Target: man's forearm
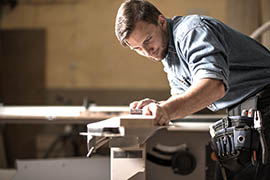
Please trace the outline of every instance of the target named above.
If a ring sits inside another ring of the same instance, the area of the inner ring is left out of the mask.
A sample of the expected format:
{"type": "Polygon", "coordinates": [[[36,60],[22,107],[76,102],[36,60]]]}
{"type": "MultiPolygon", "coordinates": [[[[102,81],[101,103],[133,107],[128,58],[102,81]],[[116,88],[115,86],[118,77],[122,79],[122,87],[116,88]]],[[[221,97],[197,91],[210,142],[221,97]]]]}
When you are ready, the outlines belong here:
{"type": "Polygon", "coordinates": [[[190,87],[191,88],[184,93],[180,95],[176,95],[172,96],[167,100],[161,102],[161,106],[165,108],[165,109],[169,115],[170,119],[171,120],[184,117],[200,110],[211,104],[225,95],[225,90],[223,82],[219,80],[209,79],[202,79],[196,83],[190,87]]]}

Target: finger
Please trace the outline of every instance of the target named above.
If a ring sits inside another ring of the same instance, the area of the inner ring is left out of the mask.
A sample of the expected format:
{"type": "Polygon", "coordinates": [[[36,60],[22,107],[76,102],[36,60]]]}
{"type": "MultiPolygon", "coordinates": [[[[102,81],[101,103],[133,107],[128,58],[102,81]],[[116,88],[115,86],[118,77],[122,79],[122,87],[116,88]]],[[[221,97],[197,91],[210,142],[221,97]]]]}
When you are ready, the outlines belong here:
{"type": "Polygon", "coordinates": [[[164,118],[163,117],[162,112],[161,114],[160,110],[161,109],[157,110],[156,119],[155,120],[157,125],[163,125],[164,118]]]}
{"type": "Polygon", "coordinates": [[[162,115],[158,121],[158,125],[164,126],[162,125],[168,125],[168,121],[166,117],[163,115],[162,115]]]}
{"type": "Polygon", "coordinates": [[[144,114],[145,112],[145,114],[149,113],[149,115],[153,115],[155,117],[154,120],[156,122],[157,117],[158,119],[157,114],[158,116],[157,112],[157,108],[158,108],[157,104],[153,103],[151,103],[147,106],[146,106],[144,114]]]}
{"type": "Polygon", "coordinates": [[[145,115],[152,115],[151,109],[150,111],[148,104],[146,107],[145,105],[142,109],[142,114],[145,115]]]}
{"type": "Polygon", "coordinates": [[[138,102],[137,106],[136,107],[137,109],[141,109],[145,106],[153,102],[154,102],[154,100],[147,98],[145,99],[144,99],[138,102]]]}
{"type": "Polygon", "coordinates": [[[154,117],[154,124],[156,125],[160,125],[161,121],[160,123],[162,116],[162,114],[160,110],[161,110],[159,106],[155,103],[152,103],[147,106],[148,108],[148,109],[154,117]]]}
{"type": "Polygon", "coordinates": [[[165,124],[167,127],[170,123],[170,121],[167,117],[165,124]]]}
{"type": "Polygon", "coordinates": [[[167,113],[162,107],[158,106],[157,107],[156,121],[157,125],[167,125],[169,124],[169,120],[170,120],[168,115],[167,113]]]}
{"type": "Polygon", "coordinates": [[[170,119],[167,117],[169,116],[163,115],[160,122],[160,125],[165,125],[165,126],[169,125],[170,119]]]}
{"type": "Polygon", "coordinates": [[[164,120],[163,125],[164,125],[168,126],[170,122],[171,121],[167,118],[169,117],[164,117],[164,120]]]}
{"type": "Polygon", "coordinates": [[[131,103],[130,102],[129,108],[132,109],[136,109],[136,107],[139,101],[135,101],[131,103]]]}

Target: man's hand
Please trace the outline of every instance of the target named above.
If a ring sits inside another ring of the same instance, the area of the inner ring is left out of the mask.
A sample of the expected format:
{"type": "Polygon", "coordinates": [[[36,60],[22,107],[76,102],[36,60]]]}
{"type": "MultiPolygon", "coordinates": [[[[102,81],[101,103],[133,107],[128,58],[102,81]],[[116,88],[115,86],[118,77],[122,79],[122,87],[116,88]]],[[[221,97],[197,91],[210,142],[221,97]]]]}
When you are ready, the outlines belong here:
{"type": "Polygon", "coordinates": [[[129,107],[131,108],[129,109],[141,109],[147,105],[151,103],[156,103],[157,101],[153,99],[147,98],[144,99],[139,101],[135,101],[131,103],[129,107]]]}
{"type": "Polygon", "coordinates": [[[226,92],[224,83],[220,80],[213,79],[209,78],[204,78],[206,79],[201,79],[193,83],[191,87],[185,92],[181,94],[177,94],[172,96],[167,100],[158,102],[152,99],[147,98],[143,100],[134,102],[130,104],[130,109],[143,109],[143,115],[153,115],[155,118],[155,123],[158,125],[168,125],[170,120],[182,118],[186,116],[196,112],[202,109],[216,101],[220,99],[224,96],[226,92]]]}
{"type": "Polygon", "coordinates": [[[148,98],[146,98],[144,99],[139,101],[135,101],[130,104],[130,109],[142,109],[143,111],[143,115],[152,115],[156,118],[154,120],[156,125],[168,125],[170,121],[169,115],[163,106],[159,104],[156,100],[148,98]]]}
{"type": "Polygon", "coordinates": [[[167,111],[163,106],[156,103],[151,103],[148,105],[143,107],[143,115],[152,115],[156,118],[154,120],[156,125],[168,125],[170,121],[170,119],[169,115],[167,111]]]}

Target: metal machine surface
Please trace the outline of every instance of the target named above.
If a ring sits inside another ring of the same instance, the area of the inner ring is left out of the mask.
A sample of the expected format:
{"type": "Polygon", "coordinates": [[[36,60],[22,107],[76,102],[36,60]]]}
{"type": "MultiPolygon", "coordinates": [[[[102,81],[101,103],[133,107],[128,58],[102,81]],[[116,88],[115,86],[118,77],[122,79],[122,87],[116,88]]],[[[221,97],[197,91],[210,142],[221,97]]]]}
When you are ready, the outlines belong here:
{"type": "MultiPolygon", "coordinates": [[[[172,180],[176,179],[180,179],[199,180],[197,179],[209,180],[215,178],[216,164],[211,153],[212,152],[208,144],[210,140],[209,127],[212,123],[210,122],[188,122],[173,123],[168,126],[153,126],[153,116],[133,115],[128,115],[109,119],[87,125],[88,132],[83,134],[88,136],[89,154],[100,146],[100,137],[105,138],[109,140],[111,151],[111,180],[121,180],[125,179],[134,180],[149,180],[168,179],[172,180]]],[[[207,121],[220,118],[223,116],[191,116],[187,118],[197,119],[202,121],[202,118],[207,121]]]]}

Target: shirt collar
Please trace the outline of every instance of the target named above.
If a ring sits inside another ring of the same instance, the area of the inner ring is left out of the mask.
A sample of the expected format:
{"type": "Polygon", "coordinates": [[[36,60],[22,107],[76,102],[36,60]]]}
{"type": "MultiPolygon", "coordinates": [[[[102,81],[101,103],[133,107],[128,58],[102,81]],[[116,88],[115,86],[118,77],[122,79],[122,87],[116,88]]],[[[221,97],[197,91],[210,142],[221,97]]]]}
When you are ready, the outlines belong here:
{"type": "Polygon", "coordinates": [[[168,41],[168,50],[167,54],[163,60],[161,61],[168,61],[170,58],[170,53],[176,53],[176,52],[173,39],[172,26],[172,19],[166,18],[167,25],[168,41]]]}

